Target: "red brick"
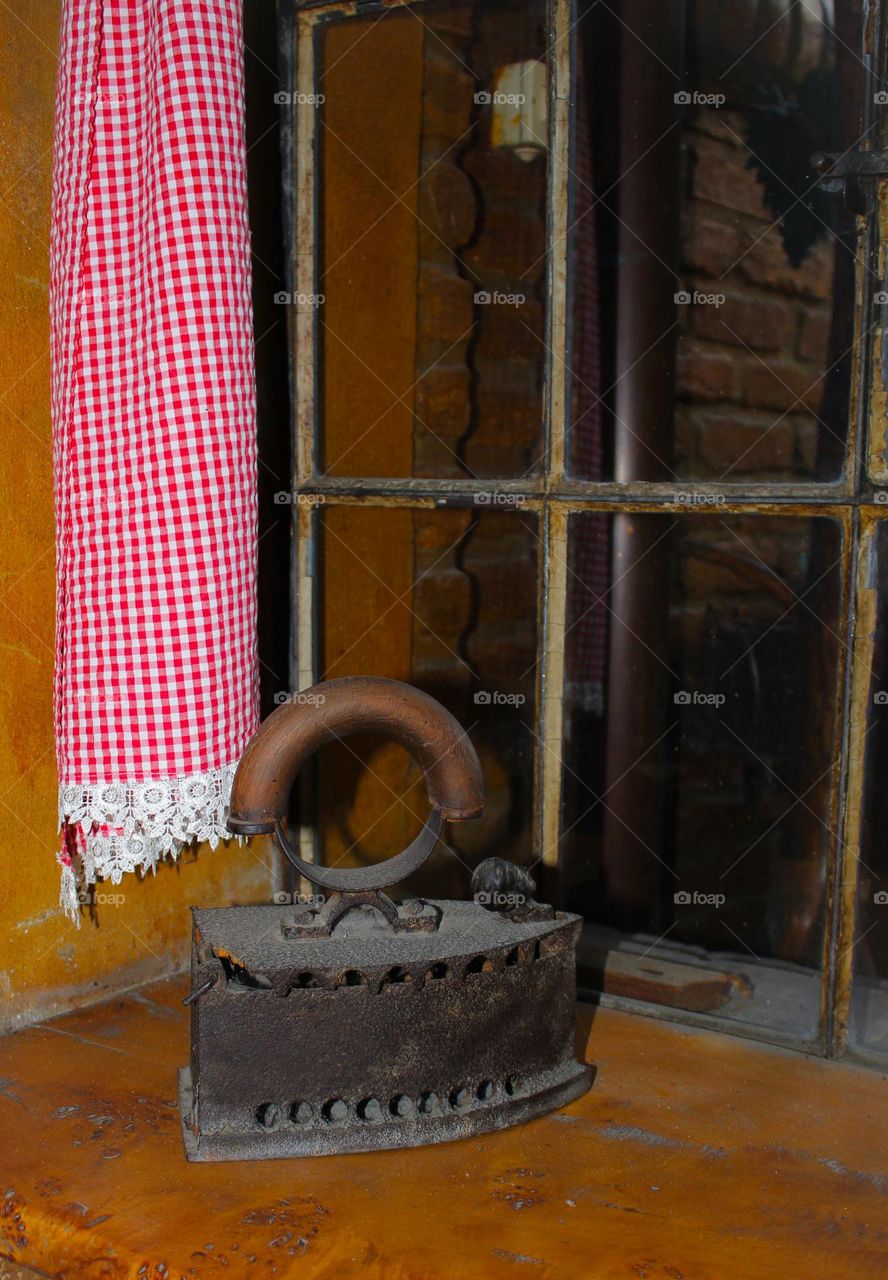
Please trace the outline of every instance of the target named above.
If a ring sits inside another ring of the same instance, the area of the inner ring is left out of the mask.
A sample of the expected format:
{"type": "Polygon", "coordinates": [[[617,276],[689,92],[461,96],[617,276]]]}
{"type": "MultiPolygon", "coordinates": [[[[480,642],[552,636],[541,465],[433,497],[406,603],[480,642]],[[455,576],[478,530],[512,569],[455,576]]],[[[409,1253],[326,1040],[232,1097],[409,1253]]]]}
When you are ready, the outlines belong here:
{"type": "Polygon", "coordinates": [[[468,620],[471,607],[471,584],[465,573],[458,569],[441,565],[418,580],[413,594],[412,607],[420,620],[419,629],[431,632],[442,642],[454,648],[468,620]]]}
{"type": "Polygon", "coordinates": [[[705,200],[731,210],[748,214],[763,220],[770,219],[763,200],[763,189],[756,179],[754,172],[746,166],[746,159],[743,153],[707,138],[697,138],[694,148],[693,181],[693,194],[695,198],[705,200]]]}
{"type": "Polygon", "coordinates": [[[691,204],[685,213],[682,226],[682,250],[684,263],[691,270],[710,277],[718,278],[732,267],[740,253],[737,227],[731,223],[719,221],[715,218],[703,216],[699,206],[691,204]]]}
{"type": "Polygon", "coordinates": [[[782,360],[772,360],[766,365],[758,361],[751,361],[746,364],[745,385],[745,402],[752,407],[779,410],[818,410],[822,393],[819,372],[811,366],[804,366],[782,360]]]}
{"type": "Polygon", "coordinates": [[[767,415],[756,416],[739,414],[702,414],[696,419],[697,455],[707,468],[707,478],[718,478],[728,473],[726,479],[731,482],[748,477],[764,478],[773,473],[792,473],[795,469],[795,450],[796,432],[790,420],[775,421],[767,415]]]}
{"type": "MultiPolygon", "coordinates": [[[[469,527],[470,515],[466,510],[437,510],[433,512],[418,510],[414,517],[414,544],[417,552],[416,563],[417,571],[421,573],[426,568],[437,561],[442,552],[447,548],[452,547],[461,534],[469,527]]],[[[439,562],[446,567],[452,557],[445,557],[439,562]]]]}
{"type": "Polygon", "coordinates": [[[424,344],[429,341],[443,342],[447,344],[457,342],[461,339],[467,342],[471,336],[474,305],[473,301],[474,287],[470,281],[423,262],[419,278],[419,296],[420,364],[425,362],[424,344]]]}
{"type": "Polygon", "coordinates": [[[439,366],[422,377],[415,390],[415,409],[420,421],[417,425],[417,435],[422,431],[423,424],[437,435],[452,443],[459,439],[468,426],[470,410],[468,370],[463,366],[439,366]]]}
{"type": "Polygon", "coordinates": [[[546,230],[543,221],[537,217],[497,212],[485,219],[483,232],[479,240],[464,256],[465,265],[490,289],[497,279],[511,281],[516,290],[527,293],[532,285],[545,272],[546,230]]]}
{"type": "MultiPolygon", "coordinates": [[[[694,332],[710,341],[762,350],[777,350],[787,345],[794,327],[795,316],[792,304],[787,301],[762,298],[740,293],[725,292],[725,303],[719,306],[708,304],[692,304],[690,310],[694,332]]],[[[714,291],[700,288],[701,293],[714,291]]],[[[689,283],[688,290],[694,291],[689,283]]]]}
{"type": "Polygon", "coordinates": [[[546,178],[544,165],[522,161],[510,148],[497,148],[486,151],[471,150],[466,154],[463,162],[465,170],[478,181],[484,192],[484,204],[487,209],[492,201],[513,201],[524,207],[525,211],[534,211],[545,197],[546,178]]]}
{"type": "Polygon", "coordinates": [[[722,400],[736,400],[740,393],[740,383],[737,360],[728,354],[707,351],[696,344],[689,344],[679,353],[677,373],[677,389],[679,394],[694,401],[715,402],[722,400]]]}
{"type": "MultiPolygon", "coordinates": [[[[742,114],[722,108],[700,106],[694,111],[689,131],[702,133],[734,148],[742,148],[745,156],[745,123],[742,114]]],[[[724,92],[723,87],[704,90],[700,92],[724,92]]]]}
{"type": "Polygon", "coordinates": [[[527,298],[524,302],[515,306],[495,303],[480,307],[478,313],[478,337],[476,356],[478,366],[496,360],[520,360],[542,367],[545,359],[544,313],[541,305],[527,298]]]}
{"type": "Polygon", "coordinates": [[[739,263],[740,271],[752,282],[796,297],[825,298],[831,293],[833,270],[833,253],[829,242],[821,241],[816,244],[799,267],[793,267],[786,254],[778,229],[774,226],[760,239],[756,240],[756,234],[747,233],[746,251],[739,263]]]}
{"type": "Polygon", "coordinates": [[[465,473],[454,451],[456,441],[445,441],[435,436],[417,422],[414,438],[414,448],[413,471],[417,477],[446,478],[457,478],[464,477],[465,473]]]}
{"type": "Polygon", "coordinates": [[[424,65],[425,91],[423,95],[422,126],[422,139],[424,152],[432,139],[440,144],[435,150],[439,152],[458,140],[470,127],[473,107],[474,79],[453,55],[444,50],[433,37],[427,43],[427,51],[437,51],[439,56],[428,58],[424,65]]]}
{"type": "Polygon", "coordinates": [[[452,163],[442,162],[424,176],[420,190],[420,238],[424,245],[428,239],[437,237],[453,249],[464,244],[473,236],[479,213],[475,192],[468,177],[452,163]]]}

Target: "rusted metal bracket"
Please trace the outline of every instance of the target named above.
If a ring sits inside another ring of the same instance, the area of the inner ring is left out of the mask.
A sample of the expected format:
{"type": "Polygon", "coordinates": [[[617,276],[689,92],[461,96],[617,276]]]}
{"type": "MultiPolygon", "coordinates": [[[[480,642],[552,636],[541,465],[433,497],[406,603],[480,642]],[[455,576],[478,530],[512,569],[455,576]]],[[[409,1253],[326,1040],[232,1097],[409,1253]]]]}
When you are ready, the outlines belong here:
{"type": "Polygon", "coordinates": [[[845,153],[833,153],[815,152],[811,158],[812,166],[820,176],[816,182],[824,191],[842,195],[847,207],[856,214],[867,215],[872,211],[874,205],[876,180],[888,177],[888,152],[871,150],[852,150],[845,153]]]}
{"type": "Polygon", "coordinates": [[[369,908],[376,914],[374,922],[379,919],[379,927],[388,928],[392,933],[435,932],[441,920],[442,910],[436,903],[421,899],[410,899],[399,908],[384,894],[378,890],[334,892],[320,908],[304,907],[298,909],[292,920],[284,920],[281,925],[283,937],[307,939],[329,938],[338,924],[352,911],[369,908]]]}

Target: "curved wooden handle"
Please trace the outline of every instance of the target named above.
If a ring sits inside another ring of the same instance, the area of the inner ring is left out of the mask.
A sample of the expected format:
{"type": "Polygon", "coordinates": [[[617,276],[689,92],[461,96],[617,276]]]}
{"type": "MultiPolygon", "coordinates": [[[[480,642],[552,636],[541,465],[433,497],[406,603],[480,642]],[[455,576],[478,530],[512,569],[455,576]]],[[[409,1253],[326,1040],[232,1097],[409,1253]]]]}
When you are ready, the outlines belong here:
{"type": "Polygon", "coordinates": [[[457,720],[442,705],[428,695],[402,682],[372,677],[347,677],[317,684],[280,707],[264,721],[246,749],[234,777],[227,825],[233,833],[244,835],[272,832],[287,816],[289,794],[302,765],[323,745],[359,731],[378,733],[402,745],[423,769],[430,803],[448,820],[457,821],[479,816],[483,808],[483,780],[477,753],[457,720]]]}

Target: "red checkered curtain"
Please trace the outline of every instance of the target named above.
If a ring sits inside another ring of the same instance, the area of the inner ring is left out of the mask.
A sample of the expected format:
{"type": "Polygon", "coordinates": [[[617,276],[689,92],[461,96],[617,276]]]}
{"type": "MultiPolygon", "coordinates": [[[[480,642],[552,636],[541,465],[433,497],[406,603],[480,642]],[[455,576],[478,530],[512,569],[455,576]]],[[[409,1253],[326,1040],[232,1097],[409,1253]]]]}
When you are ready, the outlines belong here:
{"type": "Polygon", "coordinates": [[[55,719],[62,830],[62,904],[76,918],[79,891],[97,879],[148,868],[189,841],[225,837],[225,813],[233,770],[257,723],[255,402],[244,142],[241,0],[65,0],[63,6],[55,140],[51,256],[52,396],[57,534],[57,632],[55,719]]]}

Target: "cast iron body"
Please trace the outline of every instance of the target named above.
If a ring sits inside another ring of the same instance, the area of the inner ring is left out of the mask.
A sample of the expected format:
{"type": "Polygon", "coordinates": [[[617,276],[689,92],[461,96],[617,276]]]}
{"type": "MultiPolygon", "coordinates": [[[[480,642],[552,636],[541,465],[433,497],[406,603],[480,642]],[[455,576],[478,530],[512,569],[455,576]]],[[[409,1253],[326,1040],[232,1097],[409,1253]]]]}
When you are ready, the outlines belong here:
{"type": "Polygon", "coordinates": [[[403,859],[423,861],[434,846],[444,813],[454,818],[480,812],[482,793],[478,758],[456,721],[433,700],[395,681],[348,680],[315,687],[333,703],[331,718],[303,714],[310,703],[280,707],[264,724],[246,753],[235,780],[229,824],[235,830],[274,830],[292,858],[280,826],[289,788],[301,762],[329,736],[381,724],[379,709],[389,697],[386,729],[423,763],[433,808],[426,829],[405,853],[367,872],[297,865],[329,894],[308,906],[282,905],[193,910],[191,1064],[179,1073],[185,1151],[191,1160],[248,1159],[324,1154],[441,1142],[515,1124],[570,1101],[588,1088],[591,1070],[573,1059],[575,948],[581,921],[513,893],[491,910],[481,902],[413,900],[396,907],[379,889],[405,873],[403,859]]]}

